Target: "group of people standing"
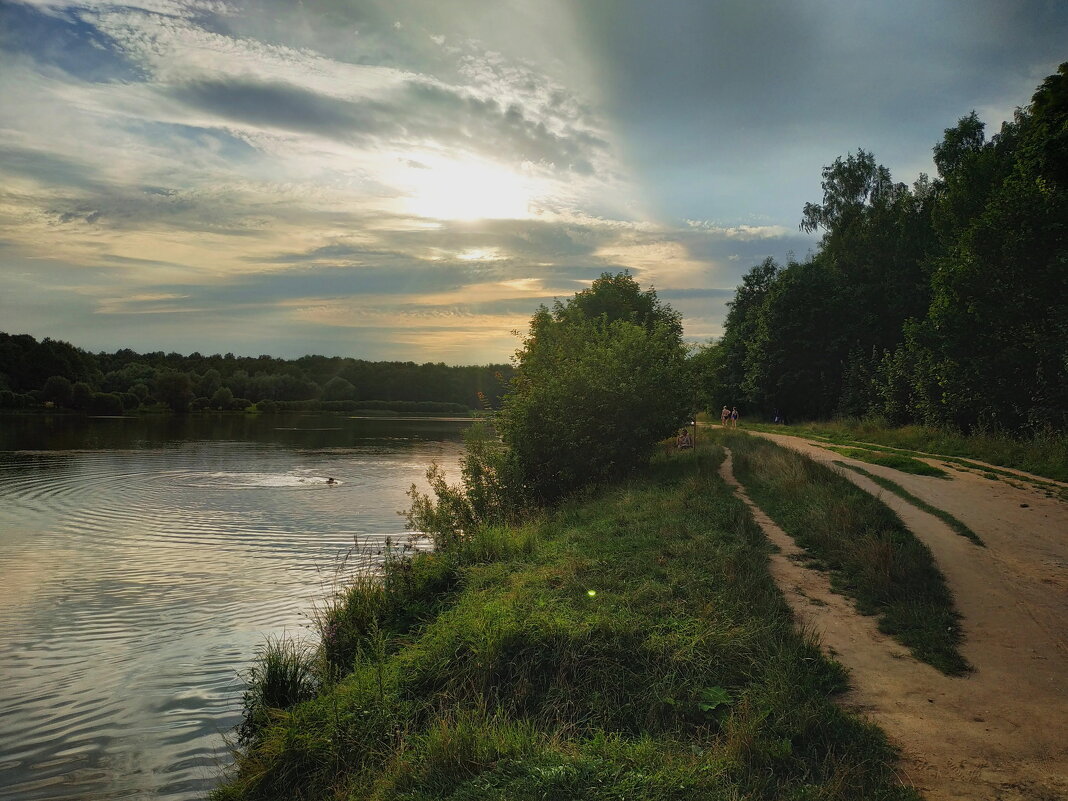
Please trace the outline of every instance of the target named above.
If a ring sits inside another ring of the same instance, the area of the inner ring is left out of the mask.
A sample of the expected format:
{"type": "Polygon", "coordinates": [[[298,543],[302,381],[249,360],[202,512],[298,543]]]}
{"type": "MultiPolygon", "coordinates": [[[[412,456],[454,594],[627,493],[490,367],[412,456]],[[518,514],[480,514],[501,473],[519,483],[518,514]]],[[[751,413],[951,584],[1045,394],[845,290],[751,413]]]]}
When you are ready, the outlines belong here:
{"type": "Polygon", "coordinates": [[[730,409],[726,405],[722,407],[721,415],[721,425],[724,427],[730,426],[736,428],[738,424],[739,414],[737,407],[730,409]]]}

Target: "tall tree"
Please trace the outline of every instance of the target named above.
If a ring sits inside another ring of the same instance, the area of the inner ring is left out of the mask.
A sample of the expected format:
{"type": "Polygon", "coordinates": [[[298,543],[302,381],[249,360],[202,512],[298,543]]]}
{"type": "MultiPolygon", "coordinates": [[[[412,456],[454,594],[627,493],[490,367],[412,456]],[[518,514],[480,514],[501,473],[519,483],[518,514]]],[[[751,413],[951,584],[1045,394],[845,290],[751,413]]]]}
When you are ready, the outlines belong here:
{"type": "MultiPolygon", "coordinates": [[[[949,205],[955,191],[968,194],[968,202],[977,205],[975,185],[962,185],[954,179],[960,171],[984,169],[994,173],[979,212],[960,226],[959,234],[933,276],[934,298],[918,339],[928,371],[916,384],[925,390],[924,403],[934,421],[966,427],[988,424],[1017,430],[1029,424],[1065,426],[1068,408],[1068,172],[1068,67],[1066,63],[1040,86],[1028,108],[1018,114],[1009,136],[986,144],[962,159],[948,179],[949,205]]],[[[953,131],[947,131],[947,140],[956,138],[953,131]]]]}

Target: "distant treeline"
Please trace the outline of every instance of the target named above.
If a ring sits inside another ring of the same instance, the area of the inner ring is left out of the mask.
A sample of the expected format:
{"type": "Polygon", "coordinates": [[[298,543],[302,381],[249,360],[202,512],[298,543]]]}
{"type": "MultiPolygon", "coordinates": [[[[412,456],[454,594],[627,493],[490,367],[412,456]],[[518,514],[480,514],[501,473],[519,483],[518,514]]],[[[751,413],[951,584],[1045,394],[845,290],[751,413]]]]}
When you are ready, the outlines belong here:
{"type": "Polygon", "coordinates": [[[268,356],[250,357],[153,352],[141,354],[127,348],[113,353],[90,353],[63,341],[0,333],[0,408],[28,408],[46,406],[114,414],[144,406],[163,405],[178,411],[205,409],[236,410],[255,405],[262,410],[323,410],[354,411],[358,409],[457,413],[498,404],[512,371],[511,365],[449,366],[442,363],[382,362],[311,355],[288,361],[268,356]]]}
{"type": "Polygon", "coordinates": [[[839,159],[823,171],[823,202],[804,206],[801,229],[825,232],[814,256],[782,266],[769,259],[746,274],[730,305],[723,338],[696,354],[708,407],[718,410],[723,402],[795,418],[879,415],[896,424],[919,423],[969,430],[992,428],[1014,431],[1068,428],[1068,62],[1042,83],[1029,104],[989,140],[975,112],[961,119],[934,148],[935,180],[922,175],[912,187],[893,182],[889,171],[863,150],[839,159]]]}

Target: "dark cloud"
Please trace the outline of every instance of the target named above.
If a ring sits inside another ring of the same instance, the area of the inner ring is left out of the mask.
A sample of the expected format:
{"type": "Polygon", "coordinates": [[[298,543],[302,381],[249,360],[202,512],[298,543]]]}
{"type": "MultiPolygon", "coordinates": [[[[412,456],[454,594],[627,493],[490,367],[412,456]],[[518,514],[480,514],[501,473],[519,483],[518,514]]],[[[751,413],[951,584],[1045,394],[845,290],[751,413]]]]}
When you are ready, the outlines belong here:
{"type": "Polygon", "coordinates": [[[652,4],[636,0],[592,0],[576,5],[576,17],[603,70],[609,114],[624,134],[637,176],[659,208],[676,218],[702,205],[714,217],[743,221],[757,209],[779,223],[799,216],[804,201],[818,198],[820,167],[862,146],[895,169],[925,164],[942,131],[975,107],[1025,104],[1034,85],[1064,57],[1068,31],[1068,4],[1033,0],[1017,3],[983,0],[963,5],[908,0],[898,3],[857,3],[835,0],[804,4],[782,0],[705,2],[701,0],[673,0],[652,4]]]}
{"type": "Polygon", "coordinates": [[[121,266],[150,267],[182,267],[178,263],[163,260],[136,258],[127,257],[111,253],[104,253],[99,256],[100,261],[121,266]]]}
{"type": "MultiPolygon", "coordinates": [[[[381,263],[383,259],[414,258],[417,254],[432,255],[435,260],[473,250],[492,250],[498,252],[500,259],[514,263],[553,263],[573,261],[592,256],[597,248],[618,238],[619,232],[612,229],[564,222],[531,220],[480,220],[469,222],[444,222],[435,228],[413,231],[398,225],[399,230],[383,231],[382,236],[389,246],[373,246],[345,241],[338,241],[301,251],[280,253],[272,257],[251,259],[257,262],[272,264],[296,264],[319,263],[343,265],[381,263]]],[[[376,221],[381,225],[388,225],[388,218],[381,217],[376,221]]]]}
{"type": "Polygon", "coordinates": [[[96,168],[53,153],[21,147],[0,145],[0,174],[14,175],[31,178],[45,185],[56,187],[63,187],[95,192],[105,192],[110,190],[96,168]]]}
{"type": "Polygon", "coordinates": [[[52,223],[60,226],[73,224],[98,226],[111,231],[132,231],[163,228],[185,232],[222,234],[232,236],[255,236],[261,234],[266,222],[253,206],[227,202],[226,196],[208,195],[195,191],[172,190],[162,194],[157,188],[106,186],[90,196],[76,196],[56,198],[40,198],[36,200],[44,216],[52,223]]]}
{"type": "Polygon", "coordinates": [[[224,310],[233,306],[259,306],[305,300],[339,298],[363,295],[396,296],[399,303],[412,294],[440,293],[457,290],[477,279],[476,272],[458,265],[425,265],[393,254],[384,265],[363,267],[307,268],[237,276],[224,283],[200,284],[160,284],[143,288],[143,293],[150,295],[183,295],[189,307],[224,310]]]}
{"type": "Polygon", "coordinates": [[[370,140],[407,141],[416,145],[431,141],[458,146],[489,155],[552,165],[559,169],[587,175],[593,172],[596,155],[608,146],[596,135],[570,126],[554,133],[544,120],[529,119],[528,112],[516,104],[503,105],[496,100],[424,80],[409,80],[383,99],[354,101],[337,98],[286,82],[229,77],[191,81],[165,88],[167,95],[185,104],[229,120],[259,127],[317,135],[348,143],[365,143],[370,140]]]}
{"type": "Polygon", "coordinates": [[[166,90],[169,95],[189,105],[238,122],[290,131],[315,134],[352,143],[368,135],[382,135],[397,128],[389,121],[390,109],[380,104],[369,102],[356,103],[337,99],[297,86],[280,82],[265,82],[248,79],[220,79],[185,83],[166,90]]]}

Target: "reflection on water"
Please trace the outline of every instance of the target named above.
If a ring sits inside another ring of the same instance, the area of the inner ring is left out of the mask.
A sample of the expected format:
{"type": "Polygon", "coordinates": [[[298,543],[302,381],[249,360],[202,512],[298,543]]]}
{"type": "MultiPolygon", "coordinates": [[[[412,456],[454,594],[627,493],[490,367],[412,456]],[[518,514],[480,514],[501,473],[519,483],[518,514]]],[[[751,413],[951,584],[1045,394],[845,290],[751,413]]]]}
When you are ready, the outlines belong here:
{"type": "Polygon", "coordinates": [[[237,416],[153,418],[0,417],[0,781],[0,799],[201,798],[212,785],[227,757],[223,736],[239,721],[241,686],[238,675],[267,634],[304,631],[309,609],[332,581],[339,556],[356,541],[378,552],[387,536],[402,537],[405,492],[432,459],[455,468],[463,424],[428,421],[360,420],[334,416],[237,416]]]}

